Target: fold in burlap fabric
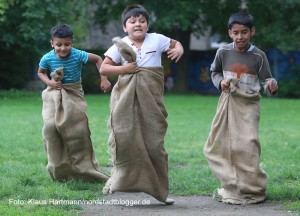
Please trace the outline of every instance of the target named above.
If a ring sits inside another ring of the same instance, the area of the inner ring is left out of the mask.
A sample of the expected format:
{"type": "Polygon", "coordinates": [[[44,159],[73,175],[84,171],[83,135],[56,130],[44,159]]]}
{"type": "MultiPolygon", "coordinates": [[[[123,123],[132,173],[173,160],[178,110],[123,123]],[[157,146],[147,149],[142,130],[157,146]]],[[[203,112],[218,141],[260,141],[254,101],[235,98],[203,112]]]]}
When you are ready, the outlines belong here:
{"type": "MultiPolygon", "coordinates": [[[[121,75],[114,87],[111,94],[110,108],[111,112],[108,124],[110,131],[109,142],[113,167],[110,178],[103,190],[104,193],[123,192],[144,192],[151,195],[162,202],[166,201],[169,192],[168,171],[168,156],[164,148],[164,139],[168,125],[166,120],[167,114],[163,101],[164,82],[163,67],[147,67],[139,69],[139,73],[121,75]]],[[[117,46],[125,47],[125,51],[127,46],[122,46],[122,41],[119,40],[117,46]]],[[[126,54],[132,53],[126,50],[126,54]]],[[[124,53],[119,49],[120,53],[124,53]]]]}
{"type": "Polygon", "coordinates": [[[162,68],[140,68],[140,72],[136,74],[127,74],[119,77],[118,81],[114,87],[111,96],[111,113],[108,125],[111,131],[109,139],[109,143],[111,150],[113,165],[111,176],[107,183],[106,187],[111,193],[116,191],[125,192],[144,192],[149,194],[161,201],[165,201],[169,192],[168,173],[168,156],[164,148],[164,139],[167,129],[167,123],[166,121],[167,113],[163,103],[163,77],[162,68]]]}
{"type": "Polygon", "coordinates": [[[248,94],[241,91],[236,85],[236,79],[230,79],[230,92],[221,94],[217,108],[217,111],[212,123],[210,134],[204,148],[204,152],[209,164],[211,170],[215,177],[221,181],[222,188],[218,190],[218,195],[220,195],[223,202],[235,204],[245,204],[256,203],[264,201],[267,182],[267,176],[260,166],[260,144],[258,134],[258,128],[260,116],[260,93],[248,94]]]}
{"type": "Polygon", "coordinates": [[[47,168],[50,175],[53,180],[67,180],[72,178],[95,182],[108,180],[108,176],[101,173],[98,169],[98,163],[95,157],[90,135],[90,131],[88,125],[88,119],[86,114],[87,104],[83,97],[83,92],[81,82],[69,84],[63,84],[63,88],[60,90],[56,90],[49,87],[43,91],[42,95],[43,103],[43,109],[42,114],[44,122],[44,125],[42,133],[48,160],[47,168]]]}

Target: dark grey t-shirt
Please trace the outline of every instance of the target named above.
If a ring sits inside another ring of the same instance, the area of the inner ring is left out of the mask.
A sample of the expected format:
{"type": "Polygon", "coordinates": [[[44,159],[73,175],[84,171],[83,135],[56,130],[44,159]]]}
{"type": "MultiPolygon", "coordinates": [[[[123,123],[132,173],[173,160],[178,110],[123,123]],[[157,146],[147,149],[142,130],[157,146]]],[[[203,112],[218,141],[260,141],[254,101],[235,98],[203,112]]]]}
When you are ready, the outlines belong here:
{"type": "Polygon", "coordinates": [[[261,85],[265,88],[267,95],[271,95],[271,94],[266,87],[266,83],[269,79],[273,79],[272,76],[267,58],[264,52],[257,48],[258,47],[251,46],[247,52],[239,52],[234,49],[234,43],[230,43],[230,44],[220,47],[217,52],[214,60],[211,66],[212,80],[215,86],[220,90],[220,83],[223,79],[227,79],[232,77],[238,79],[237,84],[239,88],[250,94],[255,93],[260,91],[261,85]]]}

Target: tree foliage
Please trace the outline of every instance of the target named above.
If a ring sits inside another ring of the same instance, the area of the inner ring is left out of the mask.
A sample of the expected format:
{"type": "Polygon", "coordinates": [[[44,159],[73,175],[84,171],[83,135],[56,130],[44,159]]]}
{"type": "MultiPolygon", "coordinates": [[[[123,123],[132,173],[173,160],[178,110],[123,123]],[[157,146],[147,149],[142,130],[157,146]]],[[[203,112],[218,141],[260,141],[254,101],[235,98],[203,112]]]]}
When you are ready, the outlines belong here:
{"type": "Polygon", "coordinates": [[[163,32],[168,32],[176,30],[187,31],[199,31],[203,32],[206,28],[206,25],[204,25],[204,20],[200,17],[201,11],[201,1],[197,0],[185,0],[181,1],[175,0],[165,0],[161,1],[155,0],[151,1],[143,0],[138,1],[130,0],[119,1],[103,0],[92,0],[93,3],[97,9],[96,13],[95,20],[104,30],[109,21],[114,20],[121,20],[121,14],[125,7],[131,4],[140,4],[144,6],[147,10],[150,16],[150,27],[152,31],[163,32]]]}
{"type": "Polygon", "coordinates": [[[72,0],[68,1],[54,0],[7,0],[0,8],[3,8],[0,19],[0,42],[8,48],[12,46],[17,46],[35,51],[40,51],[39,45],[48,43],[50,39],[50,29],[55,25],[62,23],[69,23],[75,30],[76,34],[79,38],[83,36],[84,30],[82,29],[87,20],[83,19],[87,14],[86,8],[87,1],[83,0],[72,0]]]}
{"type": "Polygon", "coordinates": [[[300,40],[300,27],[299,23],[300,9],[300,1],[296,0],[289,0],[283,1],[279,0],[275,0],[268,3],[271,3],[267,5],[265,1],[258,1],[253,4],[249,5],[249,9],[254,12],[256,10],[256,22],[260,28],[258,29],[258,33],[257,37],[261,42],[264,47],[269,48],[275,47],[283,51],[295,51],[299,50],[300,40]],[[266,10],[262,10],[262,8],[266,8],[266,10]],[[263,3],[265,5],[260,5],[263,3]]]}
{"type": "Polygon", "coordinates": [[[76,33],[75,37],[80,39],[84,34],[84,24],[89,20],[85,19],[87,10],[86,4],[89,2],[85,0],[71,0],[67,1],[55,0],[7,0],[0,2],[0,46],[2,59],[6,59],[7,60],[0,65],[0,88],[9,88],[13,87],[18,88],[22,87],[25,83],[25,79],[30,79],[29,74],[25,72],[34,70],[34,66],[33,62],[50,48],[49,42],[50,40],[50,29],[54,26],[60,23],[68,23],[73,27],[76,33]]]}
{"type": "MultiPolygon", "coordinates": [[[[51,28],[59,23],[67,23],[74,27],[76,44],[85,37],[87,23],[93,21],[104,29],[109,22],[119,20],[121,29],[121,14],[124,8],[130,4],[141,4],[147,9],[150,15],[150,31],[162,33],[168,36],[178,40],[184,45],[185,51],[184,58],[179,62],[178,67],[185,71],[187,70],[189,57],[189,35],[192,33],[199,35],[205,33],[207,29],[210,29],[212,34],[218,33],[221,41],[230,41],[227,32],[227,22],[230,14],[243,10],[248,12],[253,16],[256,33],[253,39],[254,44],[265,50],[272,48],[277,48],[283,51],[294,51],[299,49],[300,41],[300,28],[298,19],[300,11],[300,0],[294,0],[182,0],[78,0],[5,0],[0,2],[0,47],[2,55],[7,59],[8,63],[1,64],[0,71],[0,88],[4,88],[3,83],[10,82],[11,74],[16,74],[13,86],[19,87],[22,81],[17,79],[22,76],[27,76],[22,72],[16,71],[21,65],[23,71],[30,60],[39,57],[49,49],[49,43],[50,37],[49,32],[51,28]],[[90,20],[92,16],[95,20],[90,20]]],[[[181,81],[185,82],[183,76],[181,81]]]]}
{"type": "Polygon", "coordinates": [[[245,11],[249,13],[253,16],[256,33],[251,42],[265,51],[273,47],[285,52],[299,50],[300,41],[300,28],[298,19],[300,11],[300,0],[287,0],[285,1],[279,0],[215,0],[154,0],[150,1],[144,0],[137,1],[133,0],[114,1],[108,0],[92,0],[97,9],[96,21],[104,30],[107,23],[112,20],[120,20],[122,11],[130,4],[141,4],[146,8],[150,15],[150,31],[159,32],[178,40],[184,45],[185,51],[184,57],[179,63],[177,67],[181,71],[176,75],[180,76],[176,85],[182,86],[181,90],[186,90],[186,73],[189,62],[189,35],[193,33],[199,36],[209,29],[212,34],[216,34],[220,36],[220,41],[230,42],[231,40],[228,35],[227,22],[231,14],[236,12],[245,11]]]}
{"type": "Polygon", "coordinates": [[[179,30],[184,32],[187,31],[202,35],[209,26],[212,32],[221,35],[221,40],[226,41],[230,40],[227,33],[227,22],[231,14],[240,11],[248,11],[253,17],[256,30],[256,34],[253,41],[264,49],[273,48],[277,48],[283,51],[293,51],[299,49],[300,41],[300,27],[299,23],[300,7],[300,0],[288,0],[284,1],[280,0],[189,0],[154,0],[150,1],[144,0],[137,1],[131,0],[118,1],[104,0],[93,0],[94,4],[98,6],[96,21],[104,28],[107,23],[112,20],[120,20],[121,13],[127,5],[136,3],[141,4],[147,9],[151,16],[150,24],[151,30],[160,32],[173,31],[179,30]]]}
{"type": "Polygon", "coordinates": [[[218,33],[222,35],[222,40],[228,40],[229,38],[226,33],[227,31],[227,22],[230,14],[241,11],[245,11],[249,13],[253,16],[254,24],[256,31],[253,41],[258,46],[265,50],[272,48],[276,48],[284,52],[299,50],[300,40],[299,41],[300,33],[299,19],[300,11],[300,0],[284,0],[286,1],[278,0],[242,0],[238,1],[234,0],[212,0],[214,6],[211,12],[217,16],[206,16],[208,25],[212,26],[213,33],[218,33]]]}

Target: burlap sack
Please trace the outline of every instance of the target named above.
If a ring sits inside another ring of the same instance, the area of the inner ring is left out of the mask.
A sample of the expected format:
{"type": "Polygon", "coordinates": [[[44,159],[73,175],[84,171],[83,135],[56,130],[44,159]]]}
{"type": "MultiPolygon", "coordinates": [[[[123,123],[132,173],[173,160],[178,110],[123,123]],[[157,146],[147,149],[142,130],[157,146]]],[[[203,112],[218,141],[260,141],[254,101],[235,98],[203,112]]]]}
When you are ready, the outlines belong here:
{"type": "Polygon", "coordinates": [[[217,111],[212,123],[210,134],[204,148],[204,153],[208,161],[211,170],[215,177],[221,181],[222,188],[217,191],[223,202],[235,204],[246,204],[262,202],[266,197],[267,176],[260,166],[260,151],[261,151],[258,133],[258,128],[260,116],[260,94],[246,94],[236,87],[236,79],[230,79],[230,92],[221,94],[217,108],[217,111]]]}
{"type": "Polygon", "coordinates": [[[163,101],[163,86],[164,78],[161,67],[154,68],[141,68],[139,73],[120,76],[118,81],[114,87],[111,96],[111,113],[108,125],[111,131],[109,139],[113,164],[113,168],[110,179],[104,189],[111,193],[116,191],[125,192],[144,192],[149,194],[161,201],[165,201],[169,192],[168,171],[168,156],[164,148],[164,139],[168,126],[166,121],[167,113],[163,101]]]}
{"type": "Polygon", "coordinates": [[[83,97],[81,82],[71,84],[64,84],[62,90],[56,90],[49,87],[43,91],[42,95],[43,103],[43,107],[42,114],[44,122],[44,125],[42,133],[48,160],[47,168],[50,175],[53,180],[67,180],[72,178],[95,182],[108,180],[108,176],[102,173],[98,169],[98,163],[95,156],[90,136],[90,131],[88,125],[88,119],[86,114],[87,104],[83,97]]]}

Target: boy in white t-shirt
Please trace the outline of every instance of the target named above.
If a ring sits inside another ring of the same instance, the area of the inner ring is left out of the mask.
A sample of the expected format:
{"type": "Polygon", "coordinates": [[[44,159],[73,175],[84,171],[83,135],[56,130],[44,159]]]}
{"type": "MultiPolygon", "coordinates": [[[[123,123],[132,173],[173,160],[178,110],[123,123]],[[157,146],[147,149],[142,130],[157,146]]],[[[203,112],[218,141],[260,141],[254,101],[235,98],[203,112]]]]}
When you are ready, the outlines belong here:
{"type": "Polygon", "coordinates": [[[108,125],[111,130],[109,144],[115,153],[112,156],[114,166],[111,176],[103,190],[104,193],[117,191],[128,192],[144,192],[150,194],[160,201],[166,204],[173,204],[174,200],[167,198],[169,190],[168,173],[168,159],[167,154],[164,149],[164,138],[167,128],[167,124],[166,120],[167,114],[163,101],[163,78],[161,56],[163,52],[167,52],[167,57],[176,62],[182,57],[184,51],[181,43],[165,36],[161,34],[153,33],[147,33],[149,25],[149,17],[147,12],[143,6],[139,5],[130,5],[123,12],[122,17],[123,31],[129,35],[121,39],[135,52],[135,61],[131,62],[127,61],[119,51],[117,45],[111,46],[105,54],[105,58],[100,69],[100,73],[104,76],[115,75],[119,75],[119,79],[112,92],[111,99],[111,113],[108,125]]]}
{"type": "Polygon", "coordinates": [[[161,66],[161,55],[163,52],[167,52],[169,58],[177,62],[181,57],[184,51],[181,43],[175,40],[169,38],[161,34],[153,33],[148,33],[149,23],[149,18],[146,10],[143,10],[141,6],[129,6],[123,13],[122,19],[123,27],[124,32],[128,33],[128,36],[124,37],[122,40],[131,46],[137,55],[136,62],[128,63],[125,60],[121,55],[115,45],[108,49],[108,50],[105,54],[106,57],[103,62],[101,68],[101,75],[107,76],[108,75],[119,75],[129,73],[136,73],[139,66],[140,67],[150,67],[161,66]],[[121,62],[123,64],[120,66],[117,64],[121,62]],[[142,12],[139,14],[137,13],[142,12]]]}

